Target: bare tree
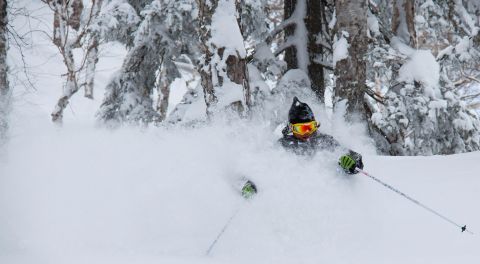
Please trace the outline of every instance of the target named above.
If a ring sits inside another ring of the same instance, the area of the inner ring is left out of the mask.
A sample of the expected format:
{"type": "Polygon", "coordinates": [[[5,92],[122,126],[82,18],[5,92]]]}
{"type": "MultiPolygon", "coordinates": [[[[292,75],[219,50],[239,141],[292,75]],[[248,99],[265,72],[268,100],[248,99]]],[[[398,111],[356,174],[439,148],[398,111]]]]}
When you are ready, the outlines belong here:
{"type": "MultiPolygon", "coordinates": [[[[366,1],[362,0],[336,0],[336,11],[337,19],[336,30],[338,39],[345,39],[348,46],[348,54],[336,62],[335,69],[336,84],[335,91],[336,98],[335,103],[338,103],[339,100],[346,100],[347,108],[347,120],[355,114],[359,114],[363,118],[365,118],[364,98],[366,87],[366,63],[365,56],[368,48],[367,31],[367,8],[366,1]]],[[[338,40],[337,44],[341,45],[338,40]]]]}
{"type": "MultiPolygon", "coordinates": [[[[86,73],[85,74],[85,83],[84,96],[88,98],[93,99],[94,95],[93,90],[94,92],[94,82],[96,65],[98,61],[98,52],[100,37],[97,31],[89,31],[90,34],[86,34],[87,50],[85,56],[85,64],[86,62],[85,69],[86,73]]],[[[101,7],[104,0],[93,0],[91,10],[89,15],[89,19],[92,19],[97,16],[100,12],[101,7]]]]}
{"type": "Polygon", "coordinates": [[[92,7],[89,11],[85,24],[80,23],[84,8],[82,0],[41,0],[51,8],[54,13],[53,35],[52,39],[53,43],[58,49],[62,57],[67,70],[66,76],[67,80],[63,90],[63,94],[59,99],[51,115],[54,122],[61,122],[63,117],[63,112],[72,96],[78,91],[81,86],[85,85],[85,96],[89,98],[93,98],[93,81],[95,68],[95,64],[98,59],[98,41],[97,36],[91,36],[88,30],[95,17],[98,15],[103,0],[92,0],[92,7]],[[87,49],[79,65],[77,66],[73,56],[73,49],[83,47],[87,49]],[[79,84],[78,73],[86,67],[87,69],[87,80],[85,84],[79,84]]]}

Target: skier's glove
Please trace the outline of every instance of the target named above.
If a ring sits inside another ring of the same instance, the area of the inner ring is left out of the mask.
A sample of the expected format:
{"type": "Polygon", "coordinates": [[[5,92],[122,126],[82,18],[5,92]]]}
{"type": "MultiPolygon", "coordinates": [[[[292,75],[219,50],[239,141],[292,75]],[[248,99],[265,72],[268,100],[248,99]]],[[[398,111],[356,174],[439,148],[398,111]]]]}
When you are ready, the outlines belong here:
{"type": "Polygon", "coordinates": [[[254,183],[250,181],[247,181],[242,188],[242,195],[245,199],[249,199],[253,197],[257,192],[257,189],[254,183]]]}
{"type": "Polygon", "coordinates": [[[355,170],[357,166],[357,163],[353,157],[349,155],[344,155],[340,157],[339,161],[339,165],[348,173],[355,173],[355,170]]]}

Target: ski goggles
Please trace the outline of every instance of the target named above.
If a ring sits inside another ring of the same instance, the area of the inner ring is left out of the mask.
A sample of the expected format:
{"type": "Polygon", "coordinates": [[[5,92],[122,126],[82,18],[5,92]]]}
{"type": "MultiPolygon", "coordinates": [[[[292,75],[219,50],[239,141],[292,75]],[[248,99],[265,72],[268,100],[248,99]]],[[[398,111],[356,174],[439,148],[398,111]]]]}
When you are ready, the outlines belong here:
{"type": "Polygon", "coordinates": [[[303,123],[290,124],[290,127],[293,133],[301,136],[313,134],[317,129],[320,125],[317,121],[313,121],[309,122],[303,123]]]}

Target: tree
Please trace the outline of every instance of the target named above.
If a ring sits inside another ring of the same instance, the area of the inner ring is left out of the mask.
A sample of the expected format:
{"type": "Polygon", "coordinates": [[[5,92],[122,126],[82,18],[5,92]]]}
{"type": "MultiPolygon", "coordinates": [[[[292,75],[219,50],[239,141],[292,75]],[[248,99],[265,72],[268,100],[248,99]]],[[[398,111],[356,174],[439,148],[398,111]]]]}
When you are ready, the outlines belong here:
{"type": "Polygon", "coordinates": [[[124,61],[121,69],[114,77],[107,87],[105,96],[99,114],[101,120],[108,121],[121,121],[142,122],[146,123],[158,120],[158,115],[153,108],[153,102],[150,96],[156,80],[155,73],[160,65],[160,58],[163,53],[163,47],[168,40],[159,15],[161,11],[160,1],[153,1],[142,13],[144,17],[139,27],[135,33],[135,38],[133,46],[129,51],[124,61]]]}
{"type": "Polygon", "coordinates": [[[329,35],[328,28],[328,22],[326,16],[326,1],[322,0],[284,0],[284,13],[285,43],[279,48],[279,52],[285,50],[285,59],[289,69],[293,69],[297,68],[303,70],[311,80],[312,88],[319,100],[324,101],[325,84],[324,71],[324,67],[332,68],[328,63],[323,62],[322,58],[325,46],[329,47],[324,43],[325,36],[329,35]]]}
{"type": "Polygon", "coordinates": [[[207,116],[211,117],[214,111],[221,110],[226,107],[233,107],[237,111],[241,113],[249,108],[251,104],[250,99],[250,88],[247,77],[246,56],[246,52],[238,22],[235,18],[237,12],[234,0],[221,0],[213,1],[199,0],[199,33],[201,45],[202,56],[198,70],[201,76],[201,82],[207,107],[207,116]]]}
{"type": "Polygon", "coordinates": [[[99,13],[103,0],[92,0],[92,7],[88,11],[84,8],[82,0],[74,0],[70,1],[62,0],[41,0],[51,8],[54,13],[53,31],[52,42],[57,47],[62,57],[67,70],[66,77],[66,83],[63,89],[63,94],[59,99],[51,115],[53,122],[62,122],[63,112],[68,104],[71,97],[79,90],[81,86],[85,86],[85,97],[89,98],[93,98],[93,92],[95,65],[98,59],[98,38],[96,34],[90,35],[89,32],[90,27],[99,13]],[[79,48],[85,49],[81,64],[77,65],[73,56],[73,50],[79,48]],[[79,84],[79,72],[85,69],[85,65],[87,70],[86,77],[86,82],[83,84],[79,84]]]}
{"type": "Polygon", "coordinates": [[[7,0],[0,0],[0,143],[5,136],[8,126],[7,119],[8,105],[10,97],[10,92],[8,80],[7,51],[7,26],[8,22],[7,7],[7,0]]]}
{"type": "MultiPolygon", "coordinates": [[[[479,135],[480,123],[476,114],[468,108],[461,96],[459,89],[464,81],[460,78],[463,71],[469,69],[467,73],[473,75],[478,54],[472,40],[476,25],[468,22],[472,21],[469,14],[459,2],[442,1],[436,2],[420,0],[415,9],[415,32],[408,29],[407,22],[409,16],[399,8],[398,14],[391,16],[392,32],[388,33],[390,22],[383,16],[374,12],[382,34],[377,35],[368,56],[369,61],[377,75],[369,74],[368,86],[380,86],[380,93],[374,96],[379,104],[375,105],[373,99],[368,101],[367,113],[372,116],[369,121],[371,131],[380,152],[395,155],[419,155],[448,154],[478,150],[480,146],[480,139],[479,135]],[[411,36],[417,35],[417,50],[412,48],[411,36]],[[404,18],[395,17],[403,13],[404,18]],[[392,25],[399,23],[398,28],[392,25]],[[451,19],[452,23],[444,23],[451,19]],[[454,29],[456,22],[458,29],[454,29]],[[379,78],[374,81],[374,76],[379,78]]],[[[383,3],[378,9],[388,10],[388,3],[383,3]]]]}
{"type": "Polygon", "coordinates": [[[414,20],[415,18],[415,0],[394,0],[393,9],[394,10],[392,20],[392,30],[395,34],[398,37],[405,43],[413,48],[417,48],[417,39],[414,20]]]}
{"type": "Polygon", "coordinates": [[[368,32],[367,21],[367,10],[366,1],[360,0],[349,1],[345,0],[336,0],[336,13],[337,19],[336,26],[336,36],[337,40],[334,45],[334,50],[333,59],[335,67],[335,74],[336,82],[335,86],[336,105],[341,100],[345,100],[346,104],[347,116],[348,120],[354,115],[358,115],[365,120],[364,97],[366,86],[366,62],[365,57],[368,47],[367,30],[368,32]]]}
{"type": "Polygon", "coordinates": [[[192,55],[197,52],[197,41],[191,39],[196,25],[194,18],[196,11],[193,0],[154,0],[141,11],[142,20],[135,33],[133,44],[124,61],[121,70],[117,72],[106,88],[106,93],[98,115],[100,120],[108,122],[114,121],[119,122],[147,123],[164,121],[168,105],[168,96],[170,84],[180,75],[174,61],[182,54],[192,55]],[[152,98],[154,90],[158,91],[159,97],[155,108],[152,98]]]}

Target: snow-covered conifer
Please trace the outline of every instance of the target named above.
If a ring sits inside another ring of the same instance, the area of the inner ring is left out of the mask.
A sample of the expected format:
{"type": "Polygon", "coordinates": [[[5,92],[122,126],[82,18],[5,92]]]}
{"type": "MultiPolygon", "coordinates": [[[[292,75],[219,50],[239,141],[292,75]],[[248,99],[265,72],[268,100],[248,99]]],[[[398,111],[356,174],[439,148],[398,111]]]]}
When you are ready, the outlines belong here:
{"type": "Polygon", "coordinates": [[[141,122],[146,123],[163,120],[166,114],[168,93],[166,90],[174,79],[179,75],[173,60],[183,53],[188,54],[195,54],[197,42],[190,39],[195,28],[195,23],[194,19],[196,11],[192,0],[175,1],[171,0],[153,0],[141,13],[142,19],[138,28],[135,32],[135,37],[132,48],[128,52],[121,69],[112,79],[106,89],[106,94],[98,115],[101,120],[108,121],[114,121],[141,122]],[[155,110],[152,97],[154,88],[158,88],[160,99],[155,110]]]}
{"type": "MultiPolygon", "coordinates": [[[[447,154],[477,150],[480,146],[479,130],[480,124],[477,115],[469,109],[461,97],[455,79],[462,75],[461,58],[471,58],[475,51],[474,46],[464,40],[459,31],[454,29],[454,23],[445,23],[449,20],[462,21],[454,13],[464,9],[460,7],[452,8],[454,3],[426,1],[420,1],[416,9],[415,26],[417,37],[416,43],[420,50],[414,50],[409,45],[416,42],[407,37],[413,35],[404,22],[404,29],[398,29],[404,35],[397,38],[391,38],[395,33],[385,35],[385,24],[390,23],[380,16],[375,17],[383,27],[382,36],[375,39],[375,43],[369,52],[368,59],[373,66],[368,75],[368,86],[373,99],[368,101],[368,111],[371,115],[370,128],[380,151],[394,155],[420,155],[447,154]]],[[[460,27],[473,28],[477,26],[457,24],[460,27]]],[[[473,61],[463,60],[463,67],[468,65],[473,61]]],[[[463,21],[469,21],[463,12],[463,21]]]]}

